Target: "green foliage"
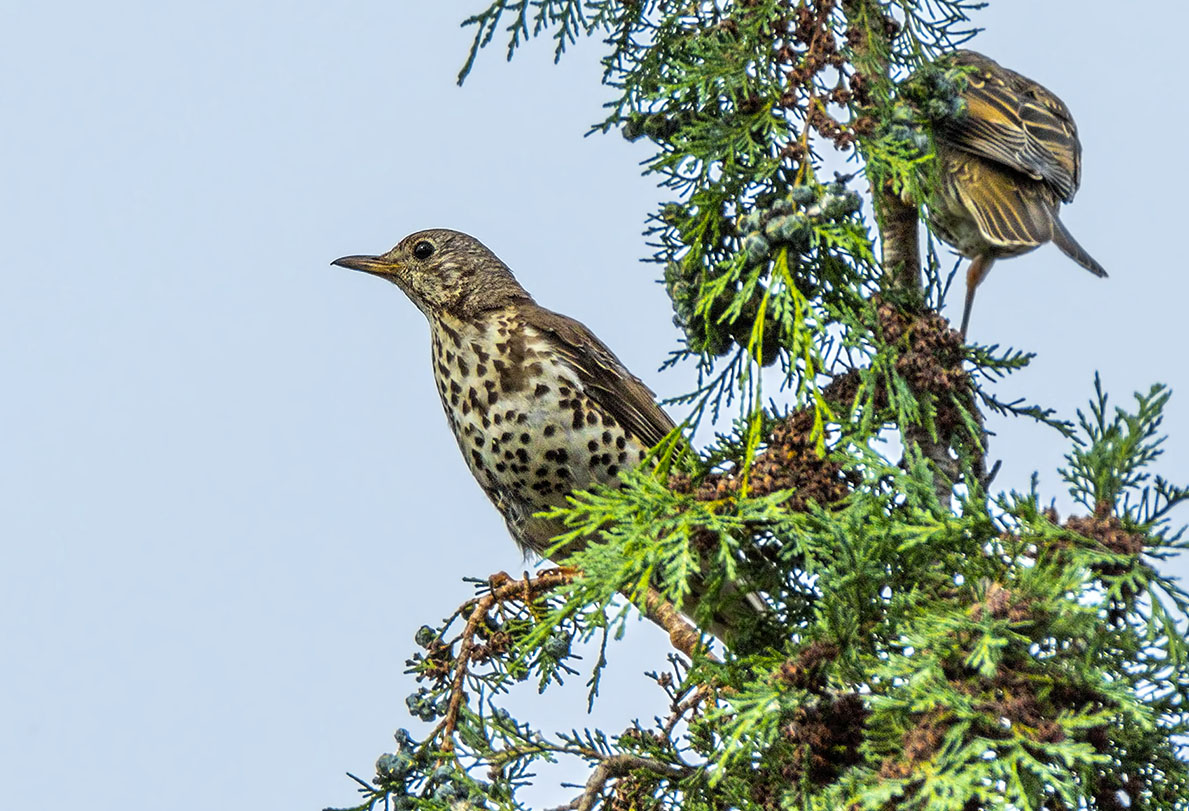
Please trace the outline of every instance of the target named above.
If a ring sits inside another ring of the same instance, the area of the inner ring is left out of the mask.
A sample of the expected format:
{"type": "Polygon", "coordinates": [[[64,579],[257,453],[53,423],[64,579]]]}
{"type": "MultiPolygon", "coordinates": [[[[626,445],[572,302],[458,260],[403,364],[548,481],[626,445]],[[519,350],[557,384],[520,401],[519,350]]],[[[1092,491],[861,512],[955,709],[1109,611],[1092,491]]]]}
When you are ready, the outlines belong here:
{"type": "Polygon", "coordinates": [[[533,36],[552,36],[558,56],[580,35],[600,34],[606,43],[605,83],[616,94],[597,128],[653,143],[647,169],[670,194],[646,232],[685,341],[668,364],[693,363],[698,384],[678,402],[690,410],[685,429],[733,415],[733,427],[696,452],[674,441],[614,487],[574,495],[556,551],[575,571],[546,572],[523,582],[479,581],[475,598],[436,627],[422,627],[409,667],[423,686],[408,699],[411,714],[434,726],[421,743],[400,731],[357,807],[518,809],[536,764],[570,758],[589,765],[591,777],[572,807],[720,809],[1168,809],[1189,807],[1189,772],[1180,742],[1189,731],[1189,654],[1184,623],[1189,597],[1155,565],[1187,544],[1170,517],[1189,491],[1153,474],[1168,391],[1159,385],[1137,397],[1134,412],[1110,408],[1101,384],[1075,426],[1040,405],[999,399],[995,384],[1034,357],[1014,349],[966,346],[938,313],[948,285],[930,248],[919,290],[891,284],[881,268],[870,211],[898,198],[922,211],[933,181],[931,126],[963,111],[956,95],[964,78],[935,58],[971,36],[965,0],[751,0],[681,3],[640,0],[499,0],[466,21],[477,33],[463,76],[481,48],[507,33],[509,55],[533,36]],[[679,640],[680,628],[665,626],[678,649],[657,681],[658,718],[615,734],[596,728],[554,733],[539,719],[514,719],[502,705],[521,681],[543,689],[580,675],[596,708],[601,674],[635,608],[653,613],[660,597],[723,639],[679,640]],[[1037,420],[1070,439],[1063,477],[1085,514],[1061,519],[1037,492],[992,494],[982,411],[1037,420]],[[854,161],[854,175],[823,179],[823,163],[833,150],[854,161]]]}

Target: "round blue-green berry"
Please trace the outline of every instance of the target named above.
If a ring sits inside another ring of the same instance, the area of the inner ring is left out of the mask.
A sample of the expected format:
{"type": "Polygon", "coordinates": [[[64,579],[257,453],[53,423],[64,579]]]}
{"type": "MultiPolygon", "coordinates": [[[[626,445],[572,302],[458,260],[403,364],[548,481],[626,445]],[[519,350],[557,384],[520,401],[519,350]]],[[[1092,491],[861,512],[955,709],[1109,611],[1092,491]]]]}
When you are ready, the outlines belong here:
{"type": "Polygon", "coordinates": [[[813,186],[805,185],[799,185],[793,187],[790,192],[790,199],[795,203],[802,206],[806,206],[814,202],[817,197],[817,191],[813,186]]]}
{"type": "Polygon", "coordinates": [[[571,640],[569,636],[561,632],[557,632],[550,636],[545,642],[542,647],[543,652],[548,656],[555,659],[561,659],[569,655],[571,648],[571,640]]]}
{"type": "Polygon", "coordinates": [[[772,243],[776,243],[782,241],[780,235],[787,222],[791,216],[778,216],[769,220],[764,229],[764,235],[767,240],[772,243]]]}
{"type": "Polygon", "coordinates": [[[748,264],[754,265],[763,262],[768,256],[770,249],[769,244],[762,234],[758,232],[754,232],[747,235],[742,242],[742,251],[748,264]]]}

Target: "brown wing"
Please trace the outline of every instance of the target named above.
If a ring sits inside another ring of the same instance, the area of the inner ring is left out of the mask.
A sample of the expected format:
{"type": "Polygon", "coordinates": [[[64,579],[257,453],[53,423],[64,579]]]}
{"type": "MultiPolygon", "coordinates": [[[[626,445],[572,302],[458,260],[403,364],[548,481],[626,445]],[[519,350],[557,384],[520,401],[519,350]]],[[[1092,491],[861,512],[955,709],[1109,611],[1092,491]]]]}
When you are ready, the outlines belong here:
{"type": "Polygon", "coordinates": [[[552,338],[556,349],[575,371],[588,395],[618,422],[649,447],[656,445],[675,427],[674,421],[656,404],[653,392],[629,371],[619,360],[589,329],[579,322],[531,303],[523,306],[522,312],[529,325],[552,338]]]}
{"type": "Polygon", "coordinates": [[[1080,182],[1080,162],[1081,148],[1075,124],[1068,109],[1061,100],[1041,85],[974,51],[956,51],[952,57],[954,65],[973,67],[962,95],[967,104],[967,114],[945,126],[939,134],[942,139],[954,146],[991,160],[1047,184],[1067,203],[1072,200],[1080,182]]]}
{"type": "Polygon", "coordinates": [[[1008,256],[1029,251],[1053,238],[1054,210],[1057,204],[1053,192],[1045,185],[1014,173],[978,156],[942,146],[938,152],[943,168],[941,179],[944,194],[959,202],[974,220],[982,237],[997,249],[997,255],[1008,256]]]}

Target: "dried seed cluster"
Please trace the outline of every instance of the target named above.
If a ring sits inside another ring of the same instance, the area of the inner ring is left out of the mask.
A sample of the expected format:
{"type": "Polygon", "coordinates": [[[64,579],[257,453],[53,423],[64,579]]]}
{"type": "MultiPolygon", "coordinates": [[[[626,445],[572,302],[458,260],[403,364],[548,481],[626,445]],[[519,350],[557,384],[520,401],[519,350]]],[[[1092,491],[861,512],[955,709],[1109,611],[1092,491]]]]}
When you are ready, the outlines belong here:
{"type": "MultiPolygon", "coordinates": [[[[794,490],[786,504],[789,510],[804,511],[812,501],[822,505],[838,503],[849,493],[852,482],[840,465],[827,457],[820,456],[811,437],[814,421],[813,410],[805,409],[793,413],[775,426],[768,438],[766,449],[756,457],[749,470],[749,494],[760,497],[781,490],[794,490]]],[[[709,474],[695,487],[687,475],[677,474],[670,478],[670,487],[678,492],[692,492],[698,500],[709,501],[735,497],[744,481],[738,468],[727,472],[709,474]]]]}
{"type": "Polygon", "coordinates": [[[918,396],[933,395],[938,429],[942,436],[951,436],[964,423],[954,399],[973,412],[973,391],[970,376],[963,366],[965,351],[962,337],[941,314],[931,309],[916,313],[905,311],[877,298],[878,327],[885,343],[899,346],[894,368],[918,396]]]}
{"type": "Polygon", "coordinates": [[[840,650],[835,643],[823,641],[815,641],[806,646],[794,659],[784,662],[775,675],[775,679],[783,685],[791,688],[821,694],[825,686],[825,670],[827,665],[839,656],[840,650]]]}

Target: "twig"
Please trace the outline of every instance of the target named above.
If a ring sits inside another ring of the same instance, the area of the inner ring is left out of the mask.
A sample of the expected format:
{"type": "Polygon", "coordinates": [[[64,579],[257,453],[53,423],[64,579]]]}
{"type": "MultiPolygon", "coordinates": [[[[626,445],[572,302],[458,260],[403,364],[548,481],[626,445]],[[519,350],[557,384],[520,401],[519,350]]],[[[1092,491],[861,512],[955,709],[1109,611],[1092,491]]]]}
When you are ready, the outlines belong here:
{"type": "MultiPolygon", "coordinates": [[[[655,588],[650,586],[644,600],[644,614],[652,622],[668,632],[670,641],[674,648],[693,660],[696,651],[705,655],[709,655],[704,646],[700,645],[701,637],[697,629],[682,617],[670,602],[663,597],[655,588]]],[[[623,594],[631,601],[631,595],[624,590],[623,594]]]]}
{"type": "Polygon", "coordinates": [[[698,684],[695,688],[693,694],[681,702],[674,702],[672,713],[664,724],[662,732],[666,738],[670,736],[679,721],[688,713],[710,696],[711,688],[708,684],[698,684]]]}
{"type": "Polygon", "coordinates": [[[591,811],[609,779],[627,776],[633,771],[644,769],[667,779],[679,779],[688,775],[689,770],[676,767],[669,764],[630,754],[619,754],[603,758],[592,772],[581,795],[569,803],[550,811],[591,811]]]}
{"type": "Polygon", "coordinates": [[[464,604],[460,614],[468,605],[474,605],[462,634],[455,672],[450,689],[450,697],[446,714],[433,734],[442,736],[441,752],[452,752],[455,746],[454,736],[463,699],[465,681],[474,644],[476,630],[494,605],[502,601],[518,599],[528,604],[541,594],[571,582],[578,575],[575,570],[556,569],[545,572],[535,578],[513,581],[504,573],[491,577],[493,587],[488,594],[464,604]]]}
{"type": "MultiPolygon", "coordinates": [[[[542,572],[537,576],[514,580],[502,572],[490,578],[491,588],[487,594],[464,603],[456,614],[470,612],[460,637],[460,646],[451,683],[446,713],[431,737],[441,739],[440,751],[448,753],[455,749],[454,737],[465,693],[464,687],[475,644],[476,633],[490,610],[497,604],[513,600],[529,604],[545,593],[572,582],[582,573],[572,568],[558,568],[542,572]]],[[[650,587],[644,599],[643,613],[647,618],[666,631],[674,648],[693,660],[695,652],[709,655],[700,644],[701,638],[699,632],[677,612],[672,603],[667,600],[654,588],[650,587]]],[[[623,595],[631,601],[631,595],[625,591],[623,595]]]]}

